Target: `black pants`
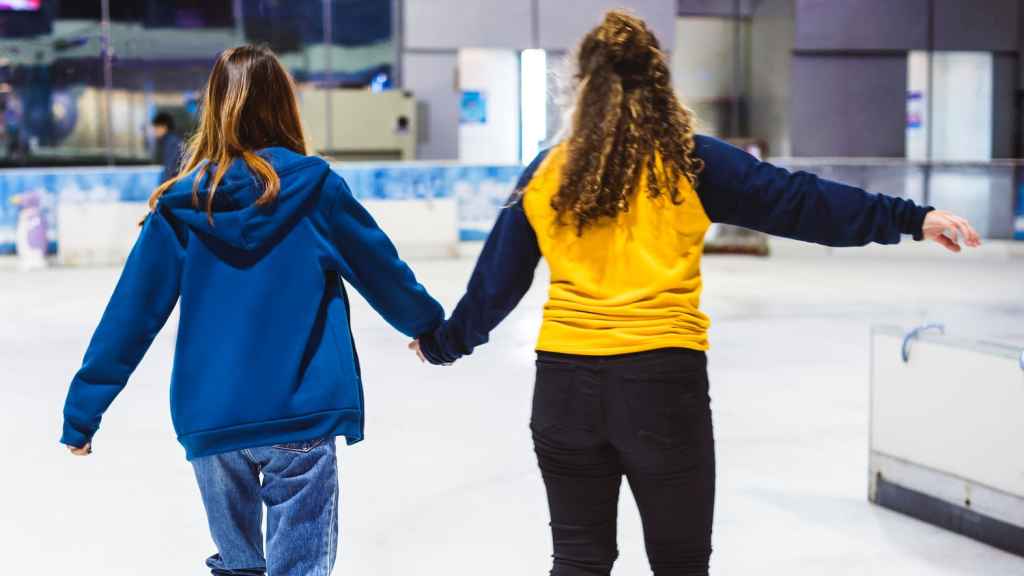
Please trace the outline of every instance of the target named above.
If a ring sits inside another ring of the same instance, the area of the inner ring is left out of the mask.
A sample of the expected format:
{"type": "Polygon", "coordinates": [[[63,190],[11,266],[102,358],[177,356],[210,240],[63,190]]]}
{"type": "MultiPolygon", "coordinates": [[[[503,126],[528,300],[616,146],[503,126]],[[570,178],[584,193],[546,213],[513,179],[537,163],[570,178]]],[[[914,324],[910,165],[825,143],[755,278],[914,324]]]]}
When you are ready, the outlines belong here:
{"type": "Polygon", "coordinates": [[[610,357],[589,357],[539,353],[531,425],[537,457],[547,490],[554,547],[552,576],[608,575],[618,555],[616,534],[618,495],[623,474],[627,477],[642,519],[647,555],[655,576],[707,575],[710,557],[715,475],[714,449],[705,353],[673,349],[610,357]]]}

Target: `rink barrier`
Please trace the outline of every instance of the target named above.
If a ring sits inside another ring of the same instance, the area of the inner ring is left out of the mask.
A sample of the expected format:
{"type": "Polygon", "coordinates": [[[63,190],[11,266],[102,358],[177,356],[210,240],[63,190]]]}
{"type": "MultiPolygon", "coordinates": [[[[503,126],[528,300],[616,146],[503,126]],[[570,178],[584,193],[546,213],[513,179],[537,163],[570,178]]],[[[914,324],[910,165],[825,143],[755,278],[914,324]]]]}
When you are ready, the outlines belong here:
{"type": "MultiPolygon", "coordinates": [[[[439,162],[411,162],[407,163],[341,164],[332,166],[349,181],[354,194],[363,201],[406,256],[451,255],[462,252],[466,244],[484,240],[522,170],[520,166],[486,166],[439,162]]],[[[42,208],[48,224],[51,253],[59,251],[65,263],[109,263],[122,260],[126,254],[124,237],[129,247],[136,235],[134,224],[123,219],[126,213],[133,219],[145,213],[144,204],[157,183],[159,168],[151,167],[17,169],[0,169],[0,255],[14,253],[18,208],[9,201],[15,195],[36,190],[42,191],[42,208]],[[62,221],[82,223],[77,229],[60,226],[62,221]]],[[[904,242],[897,250],[887,246],[871,246],[854,250],[835,249],[773,238],[770,251],[776,256],[834,255],[848,257],[927,257],[945,254],[924,243],[904,242]]],[[[986,242],[982,249],[969,250],[961,257],[1024,257],[1024,242],[986,242]]],[[[889,191],[886,178],[862,171],[854,174],[840,173],[826,175],[866,178],[863,185],[889,191]]],[[[1020,228],[1024,233],[1024,184],[1021,184],[1018,206],[1020,228]]]]}
{"type": "Polygon", "coordinates": [[[1024,431],[1020,416],[1024,408],[1024,349],[1002,343],[961,339],[934,332],[935,325],[925,325],[908,331],[894,326],[875,326],[871,332],[869,498],[872,502],[1024,557],[1024,458],[1020,457],[1024,431]]]}
{"type": "MultiPolygon", "coordinates": [[[[331,167],[346,179],[355,196],[361,200],[405,256],[456,255],[459,242],[484,240],[509,196],[522,170],[518,165],[496,166],[447,163],[406,162],[379,164],[336,164],[331,167]]],[[[11,203],[11,197],[31,191],[41,191],[43,213],[47,220],[51,247],[66,264],[97,264],[123,261],[137,234],[136,222],[146,211],[145,202],[158,183],[159,167],[142,167],[22,169],[0,170],[0,254],[14,254],[18,208],[11,203]]]]}

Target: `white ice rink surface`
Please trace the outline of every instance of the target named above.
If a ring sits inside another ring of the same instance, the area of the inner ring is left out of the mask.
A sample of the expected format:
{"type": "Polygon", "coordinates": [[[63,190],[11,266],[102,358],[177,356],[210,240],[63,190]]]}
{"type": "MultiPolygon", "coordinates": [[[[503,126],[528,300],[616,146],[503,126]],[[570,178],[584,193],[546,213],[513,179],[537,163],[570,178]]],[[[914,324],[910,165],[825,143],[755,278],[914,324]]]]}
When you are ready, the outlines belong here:
{"type": "MultiPolygon", "coordinates": [[[[945,320],[950,334],[983,336],[1024,345],[1024,261],[950,258],[931,260],[838,258],[764,259],[709,257],[705,263],[705,308],[714,320],[710,366],[719,468],[713,573],[717,575],[1024,575],[1024,560],[872,505],[867,502],[868,330],[872,322],[911,324],[925,320],[945,320]]],[[[213,551],[193,476],[170,427],[167,390],[176,320],[174,316],[104,420],[92,458],[73,458],[58,443],[61,407],[67,386],[118,273],[110,268],[26,273],[0,269],[0,443],[5,464],[0,480],[0,546],[3,575],[183,576],[204,574],[203,559],[213,551]]],[[[545,500],[527,429],[532,383],[532,347],[547,279],[542,270],[532,291],[486,346],[453,368],[422,367],[405,349],[405,341],[357,298],[353,316],[365,374],[368,420],[366,442],[339,450],[343,493],[341,549],[335,575],[528,576],[548,573],[550,548],[545,500]]],[[[413,262],[422,280],[449,309],[461,294],[472,260],[413,262]]],[[[648,574],[637,513],[625,487],[621,506],[619,575],[648,574]]]]}

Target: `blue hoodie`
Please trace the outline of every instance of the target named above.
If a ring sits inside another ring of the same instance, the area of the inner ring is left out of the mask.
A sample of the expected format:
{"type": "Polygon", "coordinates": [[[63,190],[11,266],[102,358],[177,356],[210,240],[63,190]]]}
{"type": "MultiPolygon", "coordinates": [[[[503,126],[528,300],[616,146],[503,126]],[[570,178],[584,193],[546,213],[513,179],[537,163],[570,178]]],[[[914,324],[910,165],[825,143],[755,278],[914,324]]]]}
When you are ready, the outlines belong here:
{"type": "MultiPolygon", "coordinates": [[[[263,187],[240,159],[233,162],[215,193],[212,225],[204,210],[192,207],[193,175],[172,186],[147,218],[66,398],[62,443],[77,447],[89,442],[99,427],[101,416],[125,384],[180,298],[180,318],[171,384],[171,411],[175,429],[189,459],[250,447],[341,435],[351,444],[362,439],[364,416],[360,371],[349,320],[350,311],[343,279],[356,288],[391,325],[409,337],[418,337],[439,327],[444,311],[419,283],[388,239],[338,176],[319,158],[303,156],[282,148],[269,148],[260,152],[274,167],[282,182],[279,199],[263,207],[255,204],[263,187]]],[[[204,207],[208,175],[199,184],[204,207]]]]}

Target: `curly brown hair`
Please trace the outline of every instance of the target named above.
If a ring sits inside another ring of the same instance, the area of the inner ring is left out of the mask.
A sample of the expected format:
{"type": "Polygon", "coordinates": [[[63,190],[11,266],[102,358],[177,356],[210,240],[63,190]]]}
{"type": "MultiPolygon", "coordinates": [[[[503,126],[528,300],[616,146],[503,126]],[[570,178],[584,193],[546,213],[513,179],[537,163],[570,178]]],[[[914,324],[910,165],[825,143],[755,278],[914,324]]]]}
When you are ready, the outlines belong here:
{"type": "Polygon", "coordinates": [[[694,188],[703,165],[694,155],[694,114],[679,102],[671,85],[668,64],[657,40],[644,21],[624,11],[609,11],[599,26],[586,35],[577,49],[573,82],[575,97],[570,130],[567,140],[568,159],[562,173],[560,187],[550,203],[562,223],[565,214],[571,214],[579,235],[591,224],[605,217],[613,218],[626,211],[646,170],[648,195],[653,199],[667,192],[674,204],[682,204],[679,182],[685,177],[694,188]]]}

